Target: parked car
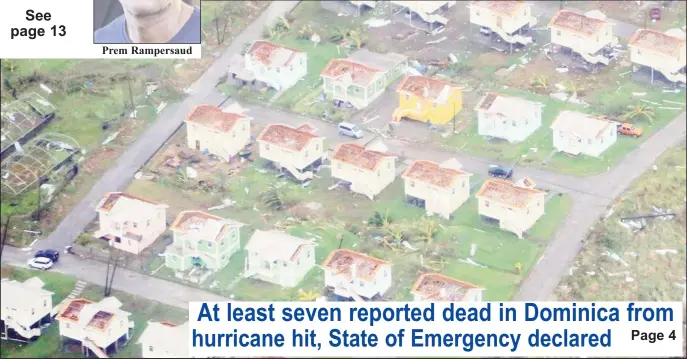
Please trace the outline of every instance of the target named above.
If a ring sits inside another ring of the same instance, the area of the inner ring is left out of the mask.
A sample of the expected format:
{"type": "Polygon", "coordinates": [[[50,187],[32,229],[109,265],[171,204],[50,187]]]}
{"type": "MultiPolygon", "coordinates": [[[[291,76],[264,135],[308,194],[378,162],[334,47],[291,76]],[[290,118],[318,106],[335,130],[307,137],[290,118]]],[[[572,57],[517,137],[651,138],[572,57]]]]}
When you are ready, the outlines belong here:
{"type": "Polygon", "coordinates": [[[60,254],[58,251],[48,249],[46,250],[40,250],[35,253],[34,257],[37,258],[41,257],[50,259],[54,262],[58,262],[60,254]]]}
{"type": "Polygon", "coordinates": [[[661,19],[661,9],[659,8],[652,8],[650,11],[650,18],[653,20],[657,21],[661,19]]]}
{"type": "Polygon", "coordinates": [[[622,123],[622,124],[618,126],[618,132],[621,134],[630,136],[637,137],[641,136],[643,132],[643,128],[635,127],[633,124],[629,123],[622,123]]]}
{"type": "Polygon", "coordinates": [[[50,269],[53,265],[53,261],[51,259],[43,257],[37,257],[30,259],[28,262],[28,266],[31,268],[37,269],[46,270],[50,269]]]}
{"type": "Polygon", "coordinates": [[[484,35],[485,36],[490,36],[492,34],[492,30],[490,28],[482,26],[480,29],[480,34],[484,35]]]}
{"type": "Polygon", "coordinates": [[[350,123],[346,122],[342,122],[338,124],[339,135],[341,136],[345,136],[352,137],[358,139],[362,138],[363,136],[363,132],[357,125],[350,123]]]}
{"type": "Polygon", "coordinates": [[[513,169],[511,168],[506,168],[499,166],[491,166],[489,170],[488,171],[488,175],[492,177],[504,179],[509,179],[512,177],[513,173],[513,169]]]}

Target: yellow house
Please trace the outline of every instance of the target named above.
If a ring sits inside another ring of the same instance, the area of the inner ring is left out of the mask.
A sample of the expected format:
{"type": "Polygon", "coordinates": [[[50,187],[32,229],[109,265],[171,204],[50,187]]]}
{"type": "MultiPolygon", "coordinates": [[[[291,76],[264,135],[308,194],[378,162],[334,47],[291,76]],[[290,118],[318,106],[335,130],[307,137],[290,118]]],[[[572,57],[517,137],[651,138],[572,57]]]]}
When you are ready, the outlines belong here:
{"type": "Polygon", "coordinates": [[[224,112],[220,109],[216,107],[207,105],[199,105],[190,113],[185,120],[187,133],[187,143],[189,148],[207,152],[225,160],[229,160],[245,147],[250,141],[250,126],[251,118],[237,113],[224,112]]]}
{"type": "Polygon", "coordinates": [[[335,148],[331,159],[331,175],[335,178],[350,184],[350,190],[354,192],[362,194],[372,199],[382,191],[387,186],[392,183],[395,177],[395,163],[396,157],[383,152],[370,149],[354,143],[341,143],[335,148]]]}
{"type": "Polygon", "coordinates": [[[315,128],[308,124],[304,124],[296,128],[281,124],[271,124],[266,126],[256,139],[259,145],[259,151],[260,157],[272,162],[277,167],[281,169],[285,169],[289,172],[297,179],[301,181],[312,179],[313,175],[311,169],[320,165],[325,158],[324,145],[324,137],[314,134],[315,128]]]}
{"type": "Polygon", "coordinates": [[[430,213],[437,213],[448,219],[452,213],[464,203],[469,197],[470,188],[469,181],[471,174],[461,171],[458,163],[454,160],[447,161],[441,164],[423,160],[417,160],[412,162],[402,175],[405,183],[405,192],[407,201],[418,204],[430,213]]]}
{"type": "Polygon", "coordinates": [[[521,239],[524,233],[544,214],[544,209],[546,192],[534,189],[535,183],[530,178],[526,177],[515,183],[503,180],[493,179],[485,181],[481,188],[476,195],[478,202],[478,209],[480,215],[490,220],[498,222],[501,229],[515,233],[521,239]]]}
{"type": "Polygon", "coordinates": [[[653,82],[653,74],[655,70],[663,74],[665,78],[672,82],[686,82],[685,67],[687,60],[685,33],[679,29],[673,29],[669,30],[664,33],[648,29],[638,29],[628,44],[631,52],[631,60],[634,64],[651,68],[653,82]]]}
{"type": "Polygon", "coordinates": [[[617,37],[613,37],[613,23],[606,20],[606,16],[598,10],[591,11],[583,14],[568,10],[560,10],[549,22],[548,27],[551,31],[551,43],[568,49],[580,55],[586,61],[592,64],[601,63],[605,65],[609,65],[610,59],[601,51],[605,48],[611,47],[617,44],[617,37]]]}
{"type": "Polygon", "coordinates": [[[451,83],[432,78],[421,76],[407,76],[401,82],[397,90],[399,94],[399,107],[393,112],[393,122],[397,123],[403,118],[436,124],[445,124],[452,120],[455,114],[461,111],[462,107],[462,92],[460,88],[451,83]]]}
{"type": "Polygon", "coordinates": [[[470,4],[470,23],[489,29],[501,37],[506,43],[513,44],[518,43],[524,45],[532,43],[532,36],[523,36],[522,30],[532,28],[537,24],[537,20],[532,14],[532,4],[526,3],[522,1],[475,1],[470,4]]]}

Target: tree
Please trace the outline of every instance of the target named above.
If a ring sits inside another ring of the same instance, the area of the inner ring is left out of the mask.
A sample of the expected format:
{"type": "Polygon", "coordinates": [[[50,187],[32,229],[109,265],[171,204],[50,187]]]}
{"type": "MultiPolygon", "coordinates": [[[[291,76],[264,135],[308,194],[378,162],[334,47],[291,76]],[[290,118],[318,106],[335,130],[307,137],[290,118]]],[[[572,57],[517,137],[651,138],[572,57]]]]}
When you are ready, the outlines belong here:
{"type": "Polygon", "coordinates": [[[424,217],[417,223],[416,228],[418,233],[422,239],[427,245],[431,244],[439,229],[438,223],[435,219],[428,217],[424,217]]]}
{"type": "Polygon", "coordinates": [[[333,41],[338,41],[346,38],[351,30],[341,27],[337,26],[333,28],[331,39],[333,41]]]}
{"type": "Polygon", "coordinates": [[[304,291],[301,289],[299,289],[298,294],[298,300],[301,301],[308,302],[312,302],[316,300],[320,295],[320,294],[315,291],[304,291]]]}
{"type": "Polygon", "coordinates": [[[519,262],[518,262],[514,264],[514,268],[517,273],[520,274],[521,274],[522,270],[522,264],[519,262]]]}
{"type": "Polygon", "coordinates": [[[583,85],[577,82],[573,81],[569,81],[564,83],[565,86],[569,89],[571,96],[573,96],[577,97],[579,93],[583,91],[584,89],[583,85]]]}
{"type": "Polygon", "coordinates": [[[348,32],[347,40],[348,39],[352,41],[356,44],[356,48],[360,49],[362,46],[363,40],[364,40],[362,32],[359,30],[352,30],[348,32]]]}
{"type": "Polygon", "coordinates": [[[217,39],[217,44],[219,45],[223,43],[225,39],[227,30],[231,17],[226,15],[224,12],[226,3],[222,3],[222,6],[214,6],[214,12],[212,21],[215,26],[216,35],[217,39]],[[223,21],[223,25],[219,24],[223,21]],[[221,9],[222,11],[218,10],[221,9]]]}
{"type": "Polygon", "coordinates": [[[644,117],[650,124],[653,124],[655,112],[653,108],[647,105],[643,104],[638,104],[634,105],[627,105],[627,112],[622,116],[625,120],[630,121],[644,117]]]}
{"type": "Polygon", "coordinates": [[[105,281],[104,286],[104,297],[110,297],[112,290],[112,286],[116,270],[119,265],[119,257],[114,257],[111,251],[110,254],[107,265],[107,269],[105,281]]]}
{"type": "Polygon", "coordinates": [[[548,78],[544,76],[536,76],[534,80],[533,81],[533,87],[536,89],[547,90],[548,88],[548,78]]]}
{"type": "Polygon", "coordinates": [[[301,27],[298,33],[299,33],[299,38],[307,40],[310,39],[313,33],[312,27],[309,25],[308,24],[301,26],[301,27]]]}

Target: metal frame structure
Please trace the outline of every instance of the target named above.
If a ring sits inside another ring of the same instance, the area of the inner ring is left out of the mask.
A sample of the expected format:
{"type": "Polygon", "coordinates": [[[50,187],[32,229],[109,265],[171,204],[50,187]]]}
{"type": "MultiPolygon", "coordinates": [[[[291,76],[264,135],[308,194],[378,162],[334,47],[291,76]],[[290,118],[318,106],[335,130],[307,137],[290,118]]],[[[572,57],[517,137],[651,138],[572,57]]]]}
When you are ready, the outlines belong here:
{"type": "Polygon", "coordinates": [[[1,114],[1,122],[0,133],[2,136],[2,151],[4,151],[43,123],[49,116],[55,112],[55,108],[51,103],[35,92],[21,96],[18,100],[14,101],[3,107],[1,114]]]}

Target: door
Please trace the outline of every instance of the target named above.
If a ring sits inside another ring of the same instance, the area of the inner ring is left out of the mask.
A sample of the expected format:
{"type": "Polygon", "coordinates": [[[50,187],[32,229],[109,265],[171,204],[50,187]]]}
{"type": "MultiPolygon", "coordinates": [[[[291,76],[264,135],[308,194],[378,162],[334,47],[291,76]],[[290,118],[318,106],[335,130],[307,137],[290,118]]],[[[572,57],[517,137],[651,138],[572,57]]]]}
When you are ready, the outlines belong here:
{"type": "Polygon", "coordinates": [[[199,140],[196,140],[195,143],[196,150],[200,150],[201,145],[199,140]]]}

